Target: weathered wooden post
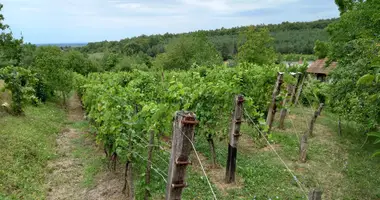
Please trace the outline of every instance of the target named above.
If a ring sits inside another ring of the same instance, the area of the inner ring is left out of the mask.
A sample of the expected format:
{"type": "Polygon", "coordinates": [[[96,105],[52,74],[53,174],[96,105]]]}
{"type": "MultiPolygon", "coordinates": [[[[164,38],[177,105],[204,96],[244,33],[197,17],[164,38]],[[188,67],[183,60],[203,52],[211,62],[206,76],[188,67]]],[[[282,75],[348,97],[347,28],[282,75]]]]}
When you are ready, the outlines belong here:
{"type": "MultiPolygon", "coordinates": [[[[291,100],[291,96],[293,92],[293,88],[296,87],[292,84],[288,84],[287,87],[287,93],[283,101],[282,106],[283,106],[281,110],[279,124],[279,128],[281,129],[285,129],[285,125],[284,124],[287,113],[287,110],[286,105],[288,102],[288,100],[291,100]]],[[[290,102],[291,104],[291,101],[290,102]]]]}
{"type": "Polygon", "coordinates": [[[194,139],[194,128],[197,123],[195,114],[191,112],[183,111],[177,111],[175,114],[175,118],[173,124],[172,146],[171,155],[168,173],[168,178],[166,192],[166,200],[180,200],[183,188],[187,186],[185,181],[185,177],[187,165],[192,164],[189,160],[189,156],[192,149],[192,143],[194,139]]]}
{"type": "Polygon", "coordinates": [[[235,97],[234,105],[234,111],[232,116],[232,120],[229,132],[229,138],[228,153],[226,169],[225,181],[226,183],[230,183],[235,182],[236,161],[237,153],[237,149],[238,139],[240,135],[240,126],[242,121],[243,111],[243,107],[244,97],[241,95],[239,95],[235,97]]]}
{"type": "Polygon", "coordinates": [[[308,146],[307,141],[308,137],[306,133],[302,136],[300,143],[300,158],[299,158],[302,163],[305,163],[306,162],[307,152],[307,148],[308,146]]]}
{"type": "Polygon", "coordinates": [[[313,136],[313,129],[317,118],[320,114],[324,105],[325,104],[321,103],[320,104],[319,108],[315,111],[313,116],[310,122],[309,127],[308,134],[309,136],[313,136]]]}
{"type": "Polygon", "coordinates": [[[300,84],[297,89],[297,93],[296,98],[294,104],[295,105],[297,105],[299,101],[300,96],[301,96],[304,83],[306,78],[306,74],[302,74],[304,75],[300,75],[302,76],[302,80],[300,84]]]}
{"type": "Polygon", "coordinates": [[[308,196],[308,200],[321,200],[322,198],[322,191],[314,189],[310,191],[308,196]]]}
{"type": "Polygon", "coordinates": [[[296,99],[296,94],[298,91],[300,84],[301,83],[302,73],[298,72],[296,75],[297,79],[297,81],[295,85],[292,89],[291,99],[290,100],[290,104],[294,104],[296,99]]]}
{"type": "Polygon", "coordinates": [[[273,122],[276,112],[276,99],[277,95],[279,95],[281,88],[281,86],[283,82],[283,73],[281,72],[279,72],[277,78],[274,89],[272,94],[272,98],[271,103],[269,107],[267,116],[266,123],[268,126],[269,127],[267,133],[265,134],[269,134],[271,130],[273,122]]]}
{"type": "Polygon", "coordinates": [[[342,132],[341,123],[341,118],[339,114],[338,123],[338,135],[341,136],[342,136],[342,132]]]}

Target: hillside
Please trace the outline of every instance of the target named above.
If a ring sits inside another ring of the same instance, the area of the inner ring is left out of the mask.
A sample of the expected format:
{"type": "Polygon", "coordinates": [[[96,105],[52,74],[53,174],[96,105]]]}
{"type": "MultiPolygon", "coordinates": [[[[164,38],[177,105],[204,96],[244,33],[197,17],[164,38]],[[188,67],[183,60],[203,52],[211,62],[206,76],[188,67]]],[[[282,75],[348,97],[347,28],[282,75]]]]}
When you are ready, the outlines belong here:
{"type": "MultiPolygon", "coordinates": [[[[194,36],[207,36],[209,40],[213,43],[216,48],[222,55],[225,60],[233,56],[237,53],[237,49],[239,45],[239,33],[247,29],[247,25],[242,27],[224,28],[213,30],[201,30],[193,32],[177,34],[172,34],[168,33],[161,35],[151,35],[149,36],[143,35],[136,37],[123,39],[119,41],[106,41],[89,43],[87,46],[80,48],[82,52],[91,53],[105,52],[106,50],[117,53],[124,53],[131,50],[131,49],[136,52],[140,51],[154,57],[158,54],[164,52],[164,46],[172,39],[183,35],[194,36]]],[[[315,40],[328,41],[328,34],[324,29],[331,23],[338,20],[336,19],[326,19],[309,22],[285,22],[278,24],[258,25],[259,28],[268,28],[275,40],[275,48],[278,53],[287,54],[291,53],[308,54],[312,54],[315,40]]]]}

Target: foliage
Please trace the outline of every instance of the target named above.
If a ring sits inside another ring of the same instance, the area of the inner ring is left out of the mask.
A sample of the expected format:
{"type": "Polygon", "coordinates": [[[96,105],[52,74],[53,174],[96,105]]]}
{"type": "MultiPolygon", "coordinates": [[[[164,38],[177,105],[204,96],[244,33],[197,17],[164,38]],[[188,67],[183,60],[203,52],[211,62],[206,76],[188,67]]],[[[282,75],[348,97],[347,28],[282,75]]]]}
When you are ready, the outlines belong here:
{"type": "Polygon", "coordinates": [[[375,77],[378,72],[380,64],[380,55],[379,38],[377,34],[380,30],[380,16],[377,14],[380,7],[379,1],[367,1],[360,3],[356,2],[349,12],[342,13],[340,21],[332,24],[327,28],[331,36],[332,46],[332,50],[331,54],[334,59],[339,59],[339,66],[334,72],[332,76],[333,80],[331,95],[333,104],[337,111],[349,119],[359,122],[366,126],[366,129],[372,129],[378,126],[380,117],[378,112],[374,111],[379,109],[380,103],[378,99],[379,84],[370,77],[375,77]]]}
{"type": "MultiPolygon", "coordinates": [[[[9,31],[9,26],[3,23],[4,19],[4,17],[0,12],[0,64],[0,68],[3,67],[10,65],[17,65],[19,64],[21,60],[22,48],[21,44],[23,43],[23,39],[15,39],[13,36],[12,32],[9,31]]],[[[0,11],[2,10],[3,6],[4,5],[0,3],[0,11]]]]}
{"type": "Polygon", "coordinates": [[[239,48],[238,58],[241,62],[245,61],[246,62],[255,63],[261,65],[274,63],[276,56],[273,46],[273,39],[270,35],[268,29],[261,29],[257,30],[252,26],[245,31],[242,36],[245,40],[243,44],[239,48]]]}
{"type": "Polygon", "coordinates": [[[318,58],[319,59],[326,58],[328,54],[329,50],[329,46],[327,42],[323,42],[318,40],[315,42],[314,53],[318,58]]]}
{"type": "Polygon", "coordinates": [[[71,69],[68,67],[79,67],[72,63],[66,63],[65,61],[63,52],[57,47],[49,46],[42,46],[37,49],[33,65],[31,68],[34,72],[36,72],[41,79],[41,84],[44,84],[44,90],[43,90],[48,97],[52,95],[56,92],[60,92],[65,101],[68,94],[72,88],[72,81],[73,75],[71,69]]]}
{"type": "Polygon", "coordinates": [[[119,58],[118,54],[117,54],[110,52],[105,52],[102,58],[101,62],[101,66],[102,66],[104,71],[110,71],[115,68],[118,62],[119,62],[119,58]]]}
{"type": "Polygon", "coordinates": [[[216,50],[211,43],[210,43],[202,36],[198,37],[182,36],[183,37],[176,38],[170,41],[170,42],[166,47],[166,53],[160,54],[156,59],[155,63],[158,68],[165,69],[189,69],[194,63],[200,65],[209,66],[221,64],[222,58],[216,50]]]}
{"type": "Polygon", "coordinates": [[[31,66],[33,63],[35,52],[38,46],[28,43],[22,45],[22,52],[20,66],[31,66]]]}
{"type": "MultiPolygon", "coordinates": [[[[108,73],[98,73],[90,74],[87,79],[79,75],[75,75],[82,95],[83,104],[93,125],[97,131],[97,141],[103,144],[109,156],[116,155],[122,161],[137,162],[136,155],[145,155],[147,148],[141,148],[141,142],[148,140],[148,135],[152,130],[158,138],[171,132],[171,122],[173,113],[178,110],[189,110],[195,112],[199,121],[199,130],[202,135],[223,139],[227,138],[226,129],[233,107],[232,100],[236,94],[244,94],[247,112],[257,121],[264,117],[269,100],[278,67],[273,65],[263,66],[243,63],[233,68],[225,66],[204,67],[196,65],[187,71],[167,71],[162,74],[154,71],[146,72],[135,70],[130,72],[108,73]]],[[[165,153],[158,150],[158,154],[165,153]]]]}
{"type": "MultiPolygon", "coordinates": [[[[172,39],[185,36],[194,37],[201,35],[205,36],[210,43],[215,47],[224,60],[227,60],[235,57],[238,51],[238,39],[240,34],[246,31],[247,26],[240,26],[242,27],[224,28],[213,30],[202,30],[193,32],[177,34],[150,35],[150,36],[143,35],[136,37],[129,38],[118,41],[107,41],[91,43],[79,49],[83,52],[88,53],[105,52],[107,51],[129,56],[141,52],[150,56],[154,57],[165,52],[164,48],[172,39]]],[[[293,53],[302,54],[312,54],[315,40],[328,41],[328,35],[324,28],[331,23],[337,21],[337,19],[327,19],[310,22],[285,22],[278,24],[258,25],[257,28],[267,28],[274,38],[275,49],[278,53],[287,54],[293,53]]]]}
{"type": "Polygon", "coordinates": [[[33,85],[36,81],[35,75],[30,72],[32,71],[19,67],[7,67],[0,70],[0,79],[3,79],[5,83],[5,89],[11,90],[12,96],[12,102],[11,106],[14,115],[19,115],[23,114],[23,109],[25,105],[28,101],[36,101],[36,97],[34,96],[34,92],[33,85]]]}
{"type": "Polygon", "coordinates": [[[309,77],[308,77],[304,84],[303,88],[302,95],[300,98],[301,102],[304,105],[308,106],[317,107],[321,103],[325,103],[326,105],[329,101],[328,95],[329,93],[329,87],[328,83],[322,82],[316,79],[309,77]]]}
{"type": "Polygon", "coordinates": [[[151,68],[152,64],[151,62],[151,58],[145,54],[141,53],[130,56],[125,56],[117,63],[115,67],[112,71],[131,71],[135,69],[144,70],[142,71],[147,71],[151,68]]]}
{"type": "Polygon", "coordinates": [[[304,61],[314,61],[318,58],[314,55],[309,55],[305,54],[307,55],[301,54],[279,54],[278,62],[287,61],[291,61],[296,62],[301,60],[304,61]]]}
{"type": "Polygon", "coordinates": [[[380,110],[380,103],[379,99],[380,84],[377,80],[380,68],[380,39],[378,34],[380,31],[380,17],[379,13],[380,5],[380,1],[376,0],[363,1],[347,0],[336,2],[340,8],[341,14],[340,20],[329,25],[327,29],[331,38],[331,47],[330,58],[340,61],[337,67],[332,74],[332,85],[330,93],[331,99],[331,106],[335,112],[347,119],[354,121],[362,125],[363,132],[369,132],[378,128],[380,120],[380,113],[376,111],[380,110]]]}
{"type": "Polygon", "coordinates": [[[76,72],[80,74],[85,75],[92,72],[97,72],[98,70],[96,65],[89,59],[83,54],[80,52],[75,50],[71,50],[69,51],[64,53],[64,58],[65,68],[74,72],[76,72]]]}

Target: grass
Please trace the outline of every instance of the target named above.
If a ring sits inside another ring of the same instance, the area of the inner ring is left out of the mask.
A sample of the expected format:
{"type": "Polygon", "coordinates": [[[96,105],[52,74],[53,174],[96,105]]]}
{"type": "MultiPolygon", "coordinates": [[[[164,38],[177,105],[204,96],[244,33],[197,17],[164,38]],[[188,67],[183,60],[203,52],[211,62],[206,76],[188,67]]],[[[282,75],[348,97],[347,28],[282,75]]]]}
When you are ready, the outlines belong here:
{"type": "Polygon", "coordinates": [[[87,132],[89,126],[87,121],[80,121],[74,123],[69,126],[71,127],[80,130],[84,132],[80,137],[72,140],[74,148],[72,154],[73,157],[80,159],[83,166],[84,171],[83,176],[82,187],[89,188],[93,187],[95,184],[95,178],[98,173],[104,170],[106,162],[103,155],[99,155],[98,149],[94,146],[95,143],[94,136],[87,132]]]}
{"type": "MultiPolygon", "coordinates": [[[[207,140],[200,135],[196,136],[196,148],[199,153],[206,158],[203,162],[216,195],[220,199],[305,199],[305,195],[313,188],[320,188],[323,192],[323,199],[360,199],[367,200],[380,198],[380,179],[380,168],[379,164],[380,158],[372,158],[371,154],[375,148],[372,144],[367,144],[361,149],[364,139],[357,127],[351,127],[349,123],[344,123],[343,128],[344,137],[338,137],[337,132],[337,117],[325,111],[317,120],[314,132],[315,136],[309,139],[308,160],[305,164],[298,161],[298,153],[299,137],[307,128],[307,123],[312,113],[312,109],[300,108],[293,108],[285,124],[287,130],[280,130],[275,127],[269,140],[280,156],[302,184],[305,191],[300,188],[292,176],[279,159],[260,139],[257,132],[247,124],[243,124],[241,132],[245,135],[239,140],[237,162],[237,173],[238,185],[223,185],[223,177],[216,181],[212,174],[213,169],[209,168],[211,157],[207,140]]],[[[188,168],[186,177],[188,186],[183,192],[183,199],[212,199],[212,195],[205,177],[197,163],[199,161],[192,159],[193,165],[188,168]]],[[[135,176],[136,196],[138,200],[143,197],[145,187],[144,180],[146,161],[136,157],[134,166],[135,176]]],[[[90,185],[97,173],[103,171],[106,164],[92,160],[94,155],[82,148],[80,155],[89,155],[83,159],[88,160],[85,185],[90,185]]],[[[154,199],[164,199],[166,183],[158,173],[152,170],[152,183],[149,187],[154,199]]],[[[218,164],[223,168],[218,170],[224,172],[227,153],[227,140],[215,140],[218,164]]],[[[159,159],[157,153],[165,159],[170,157],[168,152],[156,150],[153,156],[154,167],[166,176],[168,164],[159,159]]],[[[74,124],[78,129],[86,124],[74,124]]],[[[79,145],[84,141],[78,141],[79,145]]],[[[140,155],[144,158],[148,155],[140,155]]]]}
{"type": "MultiPolygon", "coordinates": [[[[317,120],[313,137],[309,138],[308,159],[306,163],[299,163],[298,158],[299,137],[307,128],[307,123],[312,113],[312,109],[300,108],[292,108],[285,123],[286,130],[278,130],[276,122],[269,141],[290,169],[302,183],[305,190],[300,189],[295,180],[276,155],[265,144],[254,129],[246,124],[242,125],[241,131],[243,135],[239,140],[237,162],[237,175],[238,185],[225,185],[223,181],[227,152],[227,140],[215,140],[219,174],[212,173],[217,170],[210,168],[211,157],[207,140],[200,135],[196,136],[195,146],[202,157],[202,161],[218,199],[305,199],[305,193],[314,188],[320,188],[323,192],[323,199],[380,199],[380,170],[380,157],[372,158],[371,154],[377,147],[372,145],[370,141],[363,145],[365,138],[358,127],[354,123],[343,122],[343,137],[339,137],[337,133],[337,117],[325,111],[317,120]]],[[[22,117],[7,116],[0,119],[0,195],[0,199],[45,199],[45,181],[46,165],[49,160],[57,157],[54,153],[56,135],[64,126],[78,130],[82,134],[71,141],[73,148],[70,156],[75,159],[79,159],[83,176],[81,184],[82,188],[94,188],[98,181],[98,175],[108,173],[107,164],[103,154],[96,148],[94,136],[90,132],[90,127],[87,121],[66,122],[64,112],[55,105],[47,104],[39,107],[29,107],[25,109],[26,116],[22,117]]],[[[183,199],[212,199],[212,195],[205,177],[193,156],[193,165],[189,166],[186,177],[188,185],[183,192],[183,199]]],[[[153,157],[153,168],[159,171],[152,170],[152,183],[149,187],[154,199],[164,199],[166,185],[165,181],[167,173],[170,154],[166,151],[155,149],[153,157]]],[[[134,171],[136,194],[137,199],[143,198],[145,187],[145,173],[146,161],[136,156],[134,160],[134,171]]],[[[119,168],[124,164],[120,161],[119,168]]],[[[141,157],[146,158],[146,154],[141,157]]]]}
{"type": "Polygon", "coordinates": [[[45,195],[44,183],[45,179],[45,170],[48,160],[54,158],[55,139],[57,134],[61,129],[66,116],[64,112],[53,104],[45,104],[38,107],[27,107],[25,110],[25,116],[21,117],[7,116],[0,118],[0,194],[0,198],[15,199],[43,199],[45,195]]]}
{"type": "MultiPolygon", "coordinates": [[[[343,131],[344,137],[339,137],[337,133],[337,117],[327,112],[318,118],[313,138],[309,138],[308,160],[305,164],[298,161],[298,147],[300,134],[307,129],[307,123],[313,110],[301,108],[293,108],[291,113],[292,120],[287,119],[285,131],[274,128],[270,141],[280,156],[304,186],[306,193],[313,188],[320,188],[323,192],[323,199],[380,199],[380,179],[380,171],[379,158],[372,158],[371,154],[376,147],[368,143],[361,148],[365,138],[356,127],[351,127],[349,123],[344,123],[343,131]]],[[[228,190],[226,194],[217,199],[305,199],[302,191],[276,155],[268,148],[264,148],[254,129],[243,123],[241,132],[246,136],[239,139],[237,165],[237,176],[243,180],[243,187],[228,190]],[[249,142],[245,140],[254,140],[249,142]]],[[[225,167],[227,151],[227,141],[216,141],[217,155],[217,161],[221,166],[225,167]]],[[[206,139],[199,136],[196,140],[197,150],[210,159],[209,147],[206,139]]],[[[196,186],[184,189],[196,194],[208,189],[206,187],[200,188],[196,186]]]]}

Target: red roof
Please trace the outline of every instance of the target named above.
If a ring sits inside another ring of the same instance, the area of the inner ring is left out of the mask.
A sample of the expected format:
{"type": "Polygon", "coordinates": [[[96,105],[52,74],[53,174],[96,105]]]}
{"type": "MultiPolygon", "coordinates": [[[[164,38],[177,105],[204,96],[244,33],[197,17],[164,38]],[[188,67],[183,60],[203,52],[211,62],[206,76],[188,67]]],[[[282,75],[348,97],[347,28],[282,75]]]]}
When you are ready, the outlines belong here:
{"type": "Polygon", "coordinates": [[[323,74],[328,75],[330,71],[331,71],[336,68],[337,64],[337,62],[332,62],[327,68],[326,65],[326,61],[328,60],[326,57],[325,59],[321,59],[317,60],[311,64],[307,70],[308,73],[321,74],[323,74]]]}

